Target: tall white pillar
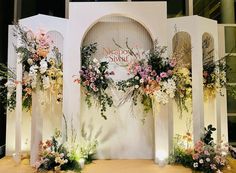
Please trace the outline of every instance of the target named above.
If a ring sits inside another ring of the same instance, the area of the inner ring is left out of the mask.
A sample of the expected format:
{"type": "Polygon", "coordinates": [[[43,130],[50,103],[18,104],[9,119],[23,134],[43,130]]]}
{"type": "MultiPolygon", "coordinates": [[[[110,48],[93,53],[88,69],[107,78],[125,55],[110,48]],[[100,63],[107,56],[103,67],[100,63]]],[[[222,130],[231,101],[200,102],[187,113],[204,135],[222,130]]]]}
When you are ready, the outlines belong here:
{"type": "MultiPolygon", "coordinates": [[[[202,77],[203,65],[202,58],[198,58],[201,57],[202,57],[202,49],[198,49],[197,47],[193,47],[192,50],[193,54],[192,52],[192,109],[193,133],[193,139],[195,144],[198,140],[200,140],[204,127],[204,100],[203,95],[204,97],[203,90],[203,75],[202,77]]],[[[192,44],[193,42],[197,45],[202,45],[202,38],[200,37],[195,37],[197,38],[192,38],[192,44]]]]}
{"type": "Polygon", "coordinates": [[[173,143],[172,144],[173,138],[173,103],[171,99],[166,105],[161,105],[157,106],[158,104],[154,98],[153,106],[154,122],[154,126],[155,132],[154,130],[155,140],[155,163],[161,164],[161,162],[166,161],[171,151],[173,143]]]}

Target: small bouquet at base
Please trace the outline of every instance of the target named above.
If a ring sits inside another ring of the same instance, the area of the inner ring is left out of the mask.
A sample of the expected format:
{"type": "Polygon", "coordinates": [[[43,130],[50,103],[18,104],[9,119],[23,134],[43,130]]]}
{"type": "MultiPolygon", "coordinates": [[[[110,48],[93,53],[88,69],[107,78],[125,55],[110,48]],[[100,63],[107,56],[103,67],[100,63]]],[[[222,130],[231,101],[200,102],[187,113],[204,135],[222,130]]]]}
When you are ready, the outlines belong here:
{"type": "Polygon", "coordinates": [[[228,152],[228,145],[222,142],[215,144],[212,137],[212,133],[216,130],[212,125],[209,125],[206,129],[205,127],[205,132],[202,138],[196,144],[192,145],[190,144],[192,140],[190,135],[186,135],[189,137],[181,137],[181,136],[178,138],[174,147],[174,150],[170,157],[170,163],[175,164],[180,164],[193,170],[194,171],[198,172],[211,173],[221,173],[224,168],[226,168],[230,169],[227,158],[228,152]],[[183,141],[187,141],[188,142],[183,142],[183,141]]]}
{"type": "Polygon", "coordinates": [[[51,140],[47,140],[47,141],[41,143],[40,145],[39,160],[35,163],[35,167],[38,172],[45,171],[51,171],[49,170],[56,171],[68,171],[68,170],[76,172],[80,172],[81,168],[78,162],[75,158],[70,156],[70,152],[69,151],[60,141],[61,137],[61,133],[57,130],[51,140]]]}

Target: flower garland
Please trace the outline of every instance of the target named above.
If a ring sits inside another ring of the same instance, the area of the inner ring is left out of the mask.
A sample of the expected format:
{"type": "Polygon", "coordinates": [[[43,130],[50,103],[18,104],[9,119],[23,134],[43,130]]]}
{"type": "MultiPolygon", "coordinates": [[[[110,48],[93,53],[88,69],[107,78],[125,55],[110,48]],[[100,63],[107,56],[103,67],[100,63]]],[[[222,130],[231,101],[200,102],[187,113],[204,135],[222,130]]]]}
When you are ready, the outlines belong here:
{"type": "MultiPolygon", "coordinates": [[[[182,115],[182,109],[187,109],[185,102],[186,102],[186,98],[191,97],[191,80],[190,71],[182,65],[176,63],[180,62],[178,57],[174,56],[170,58],[165,57],[166,51],[166,47],[157,46],[159,45],[155,41],[155,47],[151,50],[146,52],[142,52],[143,58],[136,58],[137,60],[131,63],[128,68],[129,74],[134,76],[128,79],[129,80],[124,80],[117,83],[120,90],[126,91],[127,88],[134,87],[133,91],[131,95],[134,105],[136,105],[139,96],[141,98],[141,102],[144,106],[144,110],[148,111],[152,109],[152,100],[155,96],[157,102],[161,104],[165,104],[169,102],[169,98],[174,98],[179,102],[177,102],[182,115]],[[185,77],[183,80],[183,75],[185,77]]],[[[140,57],[140,51],[139,54],[135,54],[133,49],[132,49],[127,46],[129,51],[132,56],[140,57]]]]}
{"type": "MultiPolygon", "coordinates": [[[[41,31],[35,35],[31,30],[26,29],[19,25],[15,25],[14,34],[17,38],[18,36],[21,43],[20,47],[16,47],[16,52],[21,60],[23,68],[23,74],[22,81],[16,81],[16,76],[9,78],[8,82],[4,86],[8,88],[8,107],[11,111],[15,108],[16,100],[15,102],[16,88],[17,83],[22,85],[22,105],[27,111],[31,109],[32,103],[32,92],[36,91],[37,88],[44,91],[48,91],[56,96],[57,103],[62,101],[63,80],[62,63],[62,56],[57,47],[53,46],[53,42],[50,38],[45,32],[41,31]]],[[[13,72],[9,70],[5,70],[6,74],[5,76],[9,76],[7,73],[11,74],[13,72]]]]}
{"type": "Polygon", "coordinates": [[[96,101],[101,108],[100,110],[101,114],[101,115],[104,119],[108,119],[107,118],[105,114],[108,105],[110,108],[113,104],[112,96],[111,98],[106,91],[109,85],[112,81],[112,80],[109,75],[114,75],[113,71],[109,72],[108,69],[108,62],[104,61],[105,62],[100,62],[95,58],[93,56],[97,49],[97,45],[98,44],[94,43],[87,46],[82,47],[81,50],[81,62],[82,64],[80,72],[80,77],[75,79],[74,81],[80,83],[84,90],[85,96],[86,96],[85,100],[90,108],[92,104],[91,99],[92,97],[96,101]]]}

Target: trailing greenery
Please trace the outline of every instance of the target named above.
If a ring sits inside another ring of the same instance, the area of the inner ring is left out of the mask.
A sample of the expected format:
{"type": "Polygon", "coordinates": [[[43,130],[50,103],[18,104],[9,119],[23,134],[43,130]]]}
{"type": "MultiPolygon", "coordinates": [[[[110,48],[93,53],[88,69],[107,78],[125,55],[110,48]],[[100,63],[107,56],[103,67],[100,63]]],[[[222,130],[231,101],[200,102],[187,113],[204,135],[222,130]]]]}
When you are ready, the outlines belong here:
{"type": "Polygon", "coordinates": [[[84,89],[84,92],[86,96],[85,101],[86,101],[88,106],[91,107],[92,105],[91,99],[93,98],[98,104],[100,107],[100,111],[101,115],[105,120],[108,117],[104,114],[107,110],[107,106],[111,107],[113,104],[112,96],[109,95],[106,91],[109,85],[112,81],[112,80],[109,76],[114,74],[114,72],[109,72],[108,69],[108,62],[100,62],[95,57],[94,59],[93,55],[97,50],[97,43],[93,43],[93,44],[88,45],[81,48],[81,62],[82,62],[80,74],[80,78],[74,81],[80,80],[79,81],[80,83],[84,89]]]}

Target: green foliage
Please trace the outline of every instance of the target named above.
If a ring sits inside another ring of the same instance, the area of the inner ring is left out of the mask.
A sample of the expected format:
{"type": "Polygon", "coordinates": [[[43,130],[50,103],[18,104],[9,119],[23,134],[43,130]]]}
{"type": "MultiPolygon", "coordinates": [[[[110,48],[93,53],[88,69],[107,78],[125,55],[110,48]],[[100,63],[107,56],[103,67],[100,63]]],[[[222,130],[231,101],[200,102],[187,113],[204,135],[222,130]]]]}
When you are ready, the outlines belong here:
{"type": "Polygon", "coordinates": [[[97,48],[97,43],[93,43],[88,45],[81,48],[81,62],[82,62],[80,74],[80,83],[83,87],[84,88],[86,97],[85,100],[89,108],[90,106],[91,108],[92,104],[91,99],[93,98],[98,104],[101,108],[100,109],[101,116],[105,119],[107,119],[105,113],[107,110],[107,106],[111,107],[113,105],[113,101],[112,98],[106,91],[109,85],[112,81],[110,77],[108,76],[113,74],[112,73],[108,71],[108,62],[99,62],[97,59],[93,58],[93,54],[96,52],[97,48]]]}
{"type": "Polygon", "coordinates": [[[143,97],[141,99],[141,103],[142,103],[144,107],[144,111],[147,112],[151,111],[152,109],[152,100],[150,96],[146,94],[144,94],[140,97],[143,97]]]}
{"type": "Polygon", "coordinates": [[[193,165],[193,161],[191,153],[187,153],[184,149],[178,146],[175,146],[173,151],[170,156],[169,160],[171,164],[180,164],[184,166],[185,167],[191,167],[193,165]]]}
{"type": "Polygon", "coordinates": [[[213,140],[214,140],[212,136],[213,132],[216,131],[216,127],[215,129],[211,124],[206,128],[205,126],[204,131],[205,131],[203,137],[202,136],[202,140],[206,145],[210,145],[213,146],[214,142],[213,140]]]}

